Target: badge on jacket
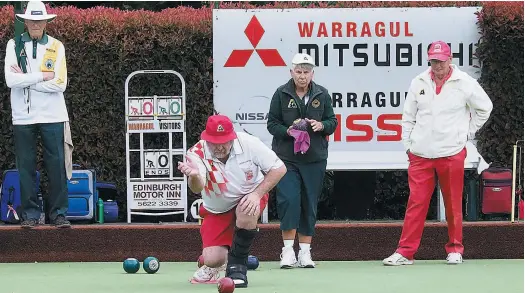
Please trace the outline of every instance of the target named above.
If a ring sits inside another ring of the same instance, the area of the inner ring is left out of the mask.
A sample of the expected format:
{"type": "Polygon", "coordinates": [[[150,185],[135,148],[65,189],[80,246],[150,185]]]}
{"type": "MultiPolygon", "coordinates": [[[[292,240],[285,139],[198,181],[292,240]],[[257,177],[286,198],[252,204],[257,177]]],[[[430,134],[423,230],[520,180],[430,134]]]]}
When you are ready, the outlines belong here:
{"type": "Polygon", "coordinates": [[[320,105],[320,101],[317,99],[316,99],[312,101],[312,105],[314,108],[318,108],[320,105]]]}
{"type": "Polygon", "coordinates": [[[60,43],[58,41],[54,41],[48,49],[47,47],[42,61],[42,63],[40,69],[41,72],[50,72],[54,71],[55,68],[58,55],[58,47],[60,43]]]}
{"type": "Polygon", "coordinates": [[[424,95],[425,93],[424,89],[422,89],[419,94],[420,95],[424,95]]]}
{"type": "Polygon", "coordinates": [[[49,70],[53,69],[54,65],[54,64],[53,60],[49,59],[45,61],[45,67],[49,70]]]}
{"type": "Polygon", "coordinates": [[[288,104],[288,108],[297,108],[297,104],[296,104],[294,99],[290,99],[289,103],[288,104]]]}

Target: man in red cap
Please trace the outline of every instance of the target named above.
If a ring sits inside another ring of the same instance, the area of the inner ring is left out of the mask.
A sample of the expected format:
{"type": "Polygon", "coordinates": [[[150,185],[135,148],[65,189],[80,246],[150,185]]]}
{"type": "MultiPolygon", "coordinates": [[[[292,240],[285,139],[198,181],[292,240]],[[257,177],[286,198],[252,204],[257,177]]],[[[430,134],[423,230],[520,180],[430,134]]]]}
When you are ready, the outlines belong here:
{"type": "Polygon", "coordinates": [[[402,233],[396,252],[389,257],[383,260],[383,264],[393,266],[413,264],[414,256],[419,247],[431,198],[436,185],[436,176],[439,181],[445,206],[449,240],[445,247],[447,254],[447,264],[459,264],[463,262],[462,225],[462,206],[464,179],[464,163],[466,156],[466,142],[475,138],[475,133],[483,126],[490,116],[493,106],[491,100],[476,80],[451,63],[452,59],[451,49],[447,43],[440,41],[433,42],[427,52],[431,67],[412,80],[404,106],[402,121],[403,132],[402,139],[409,159],[408,176],[410,192],[402,233]]]}
{"type": "Polygon", "coordinates": [[[187,161],[179,164],[178,169],[188,177],[188,184],[193,193],[202,194],[203,204],[199,214],[204,218],[201,227],[201,235],[203,243],[203,251],[204,265],[195,272],[192,279],[192,283],[216,283],[220,276],[220,271],[226,269],[226,276],[233,279],[237,287],[248,287],[246,263],[252,243],[258,231],[257,225],[260,214],[268,203],[268,192],[276,185],[286,172],[286,168],[284,164],[271,149],[266,146],[259,138],[241,132],[236,133],[230,119],[222,115],[213,115],[207,120],[206,128],[201,135],[201,140],[187,151],[187,161]]]}

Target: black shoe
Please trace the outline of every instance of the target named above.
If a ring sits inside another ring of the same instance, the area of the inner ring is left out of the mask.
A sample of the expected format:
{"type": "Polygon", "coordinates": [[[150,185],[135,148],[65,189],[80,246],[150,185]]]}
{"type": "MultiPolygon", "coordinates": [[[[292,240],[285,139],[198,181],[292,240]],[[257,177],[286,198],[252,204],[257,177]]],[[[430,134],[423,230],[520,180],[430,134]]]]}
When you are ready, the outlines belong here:
{"type": "Polygon", "coordinates": [[[247,288],[248,286],[247,272],[247,268],[245,265],[239,264],[228,264],[226,270],[226,277],[227,277],[231,278],[234,282],[235,284],[235,288],[247,288]]]}
{"type": "Polygon", "coordinates": [[[34,228],[38,225],[38,221],[35,219],[25,219],[27,220],[23,220],[21,224],[21,227],[26,229],[30,229],[34,228]]]}
{"type": "Polygon", "coordinates": [[[56,219],[54,220],[53,224],[58,228],[69,228],[71,227],[71,223],[67,220],[66,219],[63,215],[58,215],[56,219]]]}

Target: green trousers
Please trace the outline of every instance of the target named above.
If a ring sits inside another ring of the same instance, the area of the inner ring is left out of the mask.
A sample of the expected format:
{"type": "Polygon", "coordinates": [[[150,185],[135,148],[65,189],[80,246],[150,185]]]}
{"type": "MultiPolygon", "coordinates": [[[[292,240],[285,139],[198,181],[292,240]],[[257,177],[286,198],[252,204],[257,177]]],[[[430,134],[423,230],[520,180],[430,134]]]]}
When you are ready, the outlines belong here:
{"type": "Polygon", "coordinates": [[[284,231],[288,230],[297,229],[297,232],[306,236],[313,236],[317,217],[317,209],[318,199],[322,191],[323,183],[326,169],[327,161],[325,160],[318,162],[305,164],[301,164],[285,162],[287,168],[287,172],[277,185],[276,188],[277,210],[280,221],[280,229],[284,231]]]}
{"type": "Polygon", "coordinates": [[[37,196],[35,188],[36,174],[37,150],[37,142],[38,134],[40,134],[43,147],[44,163],[49,182],[49,197],[46,199],[49,210],[49,220],[54,221],[58,215],[66,216],[68,208],[68,199],[67,180],[65,166],[64,143],[64,122],[58,123],[51,123],[24,125],[13,125],[15,146],[16,165],[19,172],[21,197],[22,215],[22,219],[33,219],[38,220],[41,212],[37,203],[37,196]]]}

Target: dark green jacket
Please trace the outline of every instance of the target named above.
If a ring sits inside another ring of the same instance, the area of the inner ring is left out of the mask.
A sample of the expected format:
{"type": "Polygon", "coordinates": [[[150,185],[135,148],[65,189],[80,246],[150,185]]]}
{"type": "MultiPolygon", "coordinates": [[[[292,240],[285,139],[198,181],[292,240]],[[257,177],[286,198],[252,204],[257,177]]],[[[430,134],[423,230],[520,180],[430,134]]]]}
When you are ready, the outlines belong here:
{"type": "Polygon", "coordinates": [[[330,95],[326,89],[312,81],[308,95],[310,96],[308,105],[305,105],[303,100],[297,96],[293,79],[290,79],[287,83],[279,87],[273,95],[268,115],[267,130],[273,135],[272,148],[280,158],[284,161],[299,163],[311,163],[321,161],[327,159],[328,153],[328,136],[334,133],[338,122],[334,113],[330,95]],[[316,120],[322,122],[324,127],[323,131],[315,132],[310,127],[308,131],[310,136],[310,149],[304,154],[294,154],[294,137],[287,135],[287,129],[292,125],[293,121],[300,118],[307,118],[316,120]]]}

